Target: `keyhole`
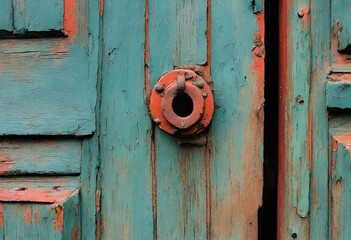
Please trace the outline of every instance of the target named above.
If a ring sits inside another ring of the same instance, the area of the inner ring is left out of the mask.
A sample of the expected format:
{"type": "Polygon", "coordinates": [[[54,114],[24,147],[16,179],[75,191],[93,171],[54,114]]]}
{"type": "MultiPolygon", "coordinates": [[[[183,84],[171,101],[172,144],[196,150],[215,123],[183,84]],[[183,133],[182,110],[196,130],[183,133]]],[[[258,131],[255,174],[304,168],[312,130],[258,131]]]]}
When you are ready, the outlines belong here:
{"type": "Polygon", "coordinates": [[[175,114],[179,116],[180,117],[188,117],[193,111],[194,106],[193,103],[192,99],[188,94],[184,93],[180,94],[177,94],[179,95],[175,96],[172,102],[172,108],[175,114]]]}

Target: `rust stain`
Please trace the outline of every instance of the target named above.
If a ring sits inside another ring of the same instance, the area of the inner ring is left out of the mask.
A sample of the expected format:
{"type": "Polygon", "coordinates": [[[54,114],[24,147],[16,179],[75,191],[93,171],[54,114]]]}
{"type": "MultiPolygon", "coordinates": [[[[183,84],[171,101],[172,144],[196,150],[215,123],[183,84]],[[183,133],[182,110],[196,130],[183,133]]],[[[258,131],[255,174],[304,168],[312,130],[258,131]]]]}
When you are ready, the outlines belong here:
{"type": "Polygon", "coordinates": [[[0,203],[0,228],[3,228],[4,226],[3,210],[3,205],[4,204],[0,203]]]}
{"type": "Polygon", "coordinates": [[[277,199],[278,203],[277,210],[277,235],[278,239],[282,239],[286,236],[284,236],[283,226],[285,225],[284,210],[285,205],[284,201],[285,183],[285,166],[286,152],[285,148],[286,144],[285,126],[286,120],[286,107],[287,85],[287,67],[288,63],[287,50],[287,32],[289,27],[287,18],[288,14],[288,5],[287,0],[282,0],[280,6],[280,13],[279,17],[280,21],[279,34],[280,41],[279,50],[280,54],[279,77],[279,114],[278,135],[280,144],[278,150],[278,194],[277,199]]]}
{"type": "Polygon", "coordinates": [[[78,225],[75,225],[72,232],[72,240],[79,240],[80,238],[80,230],[78,225]]]}
{"type": "Polygon", "coordinates": [[[152,171],[152,203],[153,223],[153,240],[157,240],[157,235],[158,231],[157,226],[158,226],[157,219],[157,185],[156,166],[156,149],[155,144],[156,140],[155,131],[155,124],[152,124],[151,133],[151,144],[150,155],[152,171]]]}
{"type": "Polygon", "coordinates": [[[97,188],[95,195],[96,212],[97,215],[100,211],[101,207],[101,191],[98,189],[97,188]]]}
{"type": "Polygon", "coordinates": [[[34,216],[36,224],[40,224],[41,220],[40,210],[38,209],[37,208],[34,212],[34,216]]]}
{"type": "Polygon", "coordinates": [[[53,224],[55,228],[56,232],[62,232],[63,228],[64,219],[64,215],[63,206],[59,205],[56,205],[53,210],[55,211],[55,219],[53,220],[53,224]]]}
{"type": "Polygon", "coordinates": [[[76,0],[65,0],[64,5],[64,32],[69,38],[72,43],[75,39],[77,34],[77,21],[76,4],[76,0]]]}
{"type": "Polygon", "coordinates": [[[24,219],[27,224],[30,225],[32,224],[32,212],[30,208],[26,207],[24,207],[24,219]]]}
{"type": "Polygon", "coordinates": [[[99,0],[99,10],[100,16],[102,16],[104,12],[104,0],[99,0]]]}
{"type": "Polygon", "coordinates": [[[12,158],[5,153],[4,150],[0,149],[0,174],[5,174],[9,173],[15,164],[12,158]]]}

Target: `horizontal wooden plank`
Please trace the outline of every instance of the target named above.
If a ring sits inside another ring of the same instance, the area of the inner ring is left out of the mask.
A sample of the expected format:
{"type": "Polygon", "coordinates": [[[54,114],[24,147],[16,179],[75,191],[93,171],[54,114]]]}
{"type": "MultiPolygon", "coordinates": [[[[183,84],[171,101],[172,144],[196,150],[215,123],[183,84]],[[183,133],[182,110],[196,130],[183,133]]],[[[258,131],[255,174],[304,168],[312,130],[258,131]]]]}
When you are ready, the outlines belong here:
{"type": "MultiPolygon", "coordinates": [[[[0,1],[0,7],[1,11],[0,18],[0,30],[11,31],[13,30],[13,12],[12,1],[7,0],[3,1],[0,1]]],[[[0,35],[1,37],[1,33],[0,35]]]]}
{"type": "Polygon", "coordinates": [[[0,188],[0,202],[25,202],[48,203],[53,203],[62,201],[70,195],[76,190],[74,189],[63,189],[59,187],[47,188],[31,188],[22,187],[18,188],[0,188]]]}
{"type": "Polygon", "coordinates": [[[81,140],[77,139],[43,139],[20,139],[0,140],[0,175],[38,174],[73,175],[79,174],[81,165],[81,140]]]}
{"type": "Polygon", "coordinates": [[[80,178],[77,176],[8,176],[4,177],[0,177],[0,188],[12,188],[16,189],[21,188],[55,188],[66,189],[79,188],[80,184],[80,178]]]}
{"type": "Polygon", "coordinates": [[[332,108],[339,108],[344,109],[351,108],[351,74],[339,74],[336,76],[332,76],[330,77],[330,81],[328,81],[326,91],[327,107],[332,108]]]}
{"type": "Polygon", "coordinates": [[[13,0],[14,16],[14,33],[24,33],[30,31],[44,31],[63,30],[64,0],[48,0],[44,1],[30,0],[13,0]]]}
{"type": "Polygon", "coordinates": [[[73,192],[61,202],[53,204],[20,203],[0,203],[0,239],[58,239],[62,240],[67,239],[80,239],[80,211],[79,194],[78,190],[73,192]]]}
{"type": "Polygon", "coordinates": [[[96,75],[89,76],[89,61],[85,49],[81,48],[80,43],[70,45],[69,39],[41,39],[1,40],[0,45],[0,81],[1,85],[0,94],[0,135],[88,135],[95,131],[95,115],[94,111],[96,99],[96,91],[95,87],[96,75]]]}

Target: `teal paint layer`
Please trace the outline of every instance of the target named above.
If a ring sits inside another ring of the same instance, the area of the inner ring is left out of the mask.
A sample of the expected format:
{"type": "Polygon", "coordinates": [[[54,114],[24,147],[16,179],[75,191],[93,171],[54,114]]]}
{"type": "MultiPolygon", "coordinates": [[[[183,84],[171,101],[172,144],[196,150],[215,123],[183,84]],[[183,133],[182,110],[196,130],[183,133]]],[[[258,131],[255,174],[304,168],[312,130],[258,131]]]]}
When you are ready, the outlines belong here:
{"type": "Polygon", "coordinates": [[[149,40],[149,66],[154,66],[150,68],[151,83],[154,83],[165,73],[173,69],[174,66],[187,65],[198,65],[205,64],[207,60],[206,20],[207,4],[206,0],[193,1],[181,0],[149,0],[149,32],[148,36],[149,40]]]}
{"type": "Polygon", "coordinates": [[[329,207],[330,215],[330,239],[347,239],[351,238],[351,232],[349,228],[351,216],[349,211],[350,207],[351,189],[350,175],[349,171],[351,158],[351,135],[350,116],[344,118],[334,119],[332,119],[331,125],[335,125],[330,131],[331,135],[330,152],[330,208],[329,207]],[[348,120],[346,124],[342,124],[342,119],[346,119],[348,120]],[[338,123],[337,128],[335,123],[338,123]]]}
{"type": "Polygon", "coordinates": [[[14,18],[14,30],[13,28],[14,33],[18,33],[23,34],[28,31],[44,31],[63,30],[64,10],[64,0],[53,0],[41,1],[39,2],[35,0],[13,0],[14,18]]]}
{"type": "Polygon", "coordinates": [[[0,203],[1,215],[3,222],[3,226],[1,227],[3,234],[0,238],[3,239],[48,239],[79,239],[80,228],[79,201],[78,191],[76,191],[64,201],[59,203],[49,204],[23,203],[0,203]]]}
{"type": "Polygon", "coordinates": [[[94,111],[96,99],[96,68],[95,73],[89,70],[89,60],[96,60],[96,55],[93,54],[88,31],[88,16],[87,1],[76,0],[76,16],[71,20],[75,23],[76,32],[71,29],[67,38],[14,39],[0,41],[0,82],[2,86],[0,90],[0,113],[0,135],[88,135],[95,131],[95,115],[94,111]]]}
{"type": "Polygon", "coordinates": [[[0,15],[0,30],[11,31],[13,30],[13,7],[12,2],[11,0],[7,0],[5,1],[1,1],[0,4],[0,8],[2,12],[0,15]]]}
{"type": "Polygon", "coordinates": [[[311,85],[310,96],[311,116],[312,160],[311,173],[310,196],[310,220],[309,235],[310,239],[328,240],[328,227],[329,223],[328,208],[328,199],[328,148],[328,117],[325,112],[326,108],[326,85],[327,73],[325,67],[330,65],[330,31],[326,31],[326,27],[330,24],[330,0],[311,0],[310,6],[311,22],[311,85]]]}
{"type": "Polygon", "coordinates": [[[286,75],[286,99],[281,101],[285,101],[284,117],[279,120],[285,119],[285,132],[284,136],[285,145],[279,147],[285,147],[285,153],[285,169],[281,170],[284,175],[284,181],[277,184],[284,184],[284,192],[278,195],[284,194],[284,205],[278,227],[279,231],[278,239],[285,239],[295,235],[300,239],[308,239],[309,233],[310,189],[310,162],[312,148],[310,149],[312,139],[310,138],[311,128],[310,122],[312,119],[310,112],[313,108],[310,101],[311,81],[311,31],[310,0],[302,0],[298,1],[287,1],[287,12],[282,12],[281,15],[287,14],[287,26],[282,26],[281,29],[287,28],[286,45],[281,48],[286,48],[287,62],[285,67],[287,68],[286,75]]]}
{"type": "Polygon", "coordinates": [[[341,51],[345,51],[347,47],[347,53],[350,53],[351,49],[351,28],[350,24],[351,20],[351,15],[350,11],[351,5],[351,0],[344,0],[340,1],[332,0],[331,3],[331,23],[334,30],[337,34],[338,40],[338,50],[341,51]]]}
{"type": "Polygon", "coordinates": [[[145,0],[134,1],[124,0],[119,1],[109,0],[104,2],[103,31],[103,55],[102,59],[103,69],[102,73],[100,119],[101,175],[100,180],[101,194],[101,220],[102,226],[101,233],[101,239],[153,239],[152,193],[152,185],[150,152],[151,146],[151,123],[145,103],[144,48],[145,32],[145,0]]]}
{"type": "Polygon", "coordinates": [[[61,189],[78,189],[80,185],[80,177],[70,176],[23,176],[5,177],[1,176],[0,179],[0,188],[10,188],[14,189],[19,188],[49,188],[53,189],[55,186],[61,189]]]}
{"type": "MultiPolygon", "coordinates": [[[[157,228],[156,235],[161,239],[177,238],[182,239],[206,239],[206,189],[205,156],[206,148],[197,146],[179,146],[175,138],[156,128],[154,141],[155,147],[156,176],[157,228]]],[[[174,66],[203,64],[207,62],[207,40],[206,36],[207,20],[207,0],[193,1],[177,0],[175,1],[149,0],[149,15],[148,28],[149,52],[148,71],[150,79],[150,87],[154,86],[159,78],[166,72],[173,70],[174,66]]]]}
{"type": "Polygon", "coordinates": [[[211,145],[210,175],[211,207],[210,239],[257,239],[258,227],[257,213],[261,204],[263,181],[263,105],[264,101],[263,94],[263,68],[264,54],[260,48],[255,48],[254,41],[262,43],[264,33],[260,33],[259,24],[263,25],[263,14],[252,14],[251,1],[211,0],[211,69],[214,88],[216,110],[210,131],[211,145]]]}
{"type": "Polygon", "coordinates": [[[77,175],[80,173],[81,163],[81,140],[71,139],[65,140],[45,139],[37,139],[17,140],[11,139],[13,140],[4,140],[0,141],[0,150],[1,160],[0,175],[14,175],[35,174],[42,175],[46,174],[53,175],[77,175]]]}
{"type": "Polygon", "coordinates": [[[332,81],[328,81],[327,86],[326,93],[327,97],[326,102],[327,100],[327,106],[330,108],[351,109],[351,81],[335,81],[337,82],[332,81]]]}

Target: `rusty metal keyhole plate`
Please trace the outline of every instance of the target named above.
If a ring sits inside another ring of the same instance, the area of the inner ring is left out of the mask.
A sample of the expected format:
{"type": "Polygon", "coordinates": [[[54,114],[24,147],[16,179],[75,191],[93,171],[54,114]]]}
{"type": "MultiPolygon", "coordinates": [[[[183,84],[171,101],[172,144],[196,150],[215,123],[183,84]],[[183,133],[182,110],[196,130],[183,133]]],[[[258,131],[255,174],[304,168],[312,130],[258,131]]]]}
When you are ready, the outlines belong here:
{"type": "Polygon", "coordinates": [[[181,136],[192,136],[201,132],[203,132],[210,123],[214,112],[214,98],[210,87],[204,79],[191,70],[183,69],[178,69],[169,72],[161,77],[152,91],[150,101],[150,113],[154,121],[161,129],[170,134],[181,136]]]}

